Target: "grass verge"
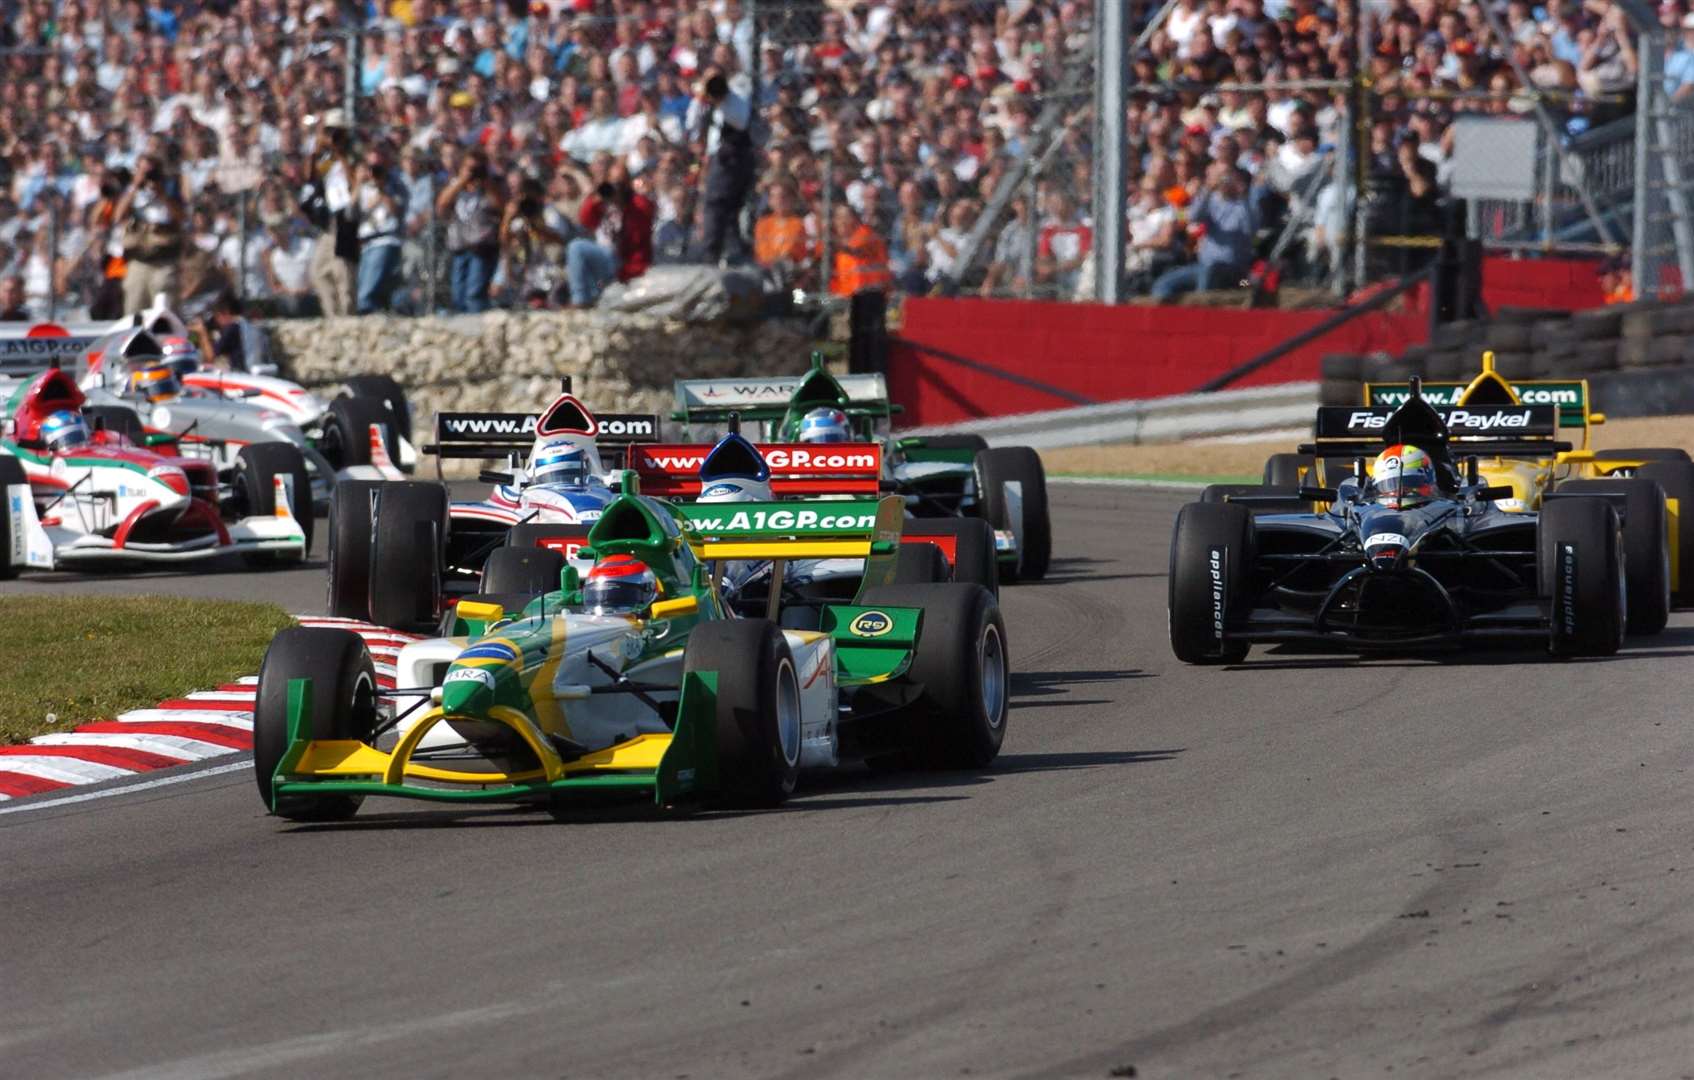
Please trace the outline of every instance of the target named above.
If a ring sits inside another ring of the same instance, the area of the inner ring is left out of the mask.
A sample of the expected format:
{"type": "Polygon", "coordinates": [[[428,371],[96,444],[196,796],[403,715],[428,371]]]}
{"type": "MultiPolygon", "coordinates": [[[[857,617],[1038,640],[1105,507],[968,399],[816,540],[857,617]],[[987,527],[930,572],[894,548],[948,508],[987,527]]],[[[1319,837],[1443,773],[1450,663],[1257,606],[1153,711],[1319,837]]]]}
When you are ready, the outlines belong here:
{"type": "Polygon", "coordinates": [[[274,635],[294,621],[277,605],[149,597],[11,597],[0,601],[7,637],[6,649],[0,651],[0,745],[116,715],[257,672],[263,653],[274,635]]]}

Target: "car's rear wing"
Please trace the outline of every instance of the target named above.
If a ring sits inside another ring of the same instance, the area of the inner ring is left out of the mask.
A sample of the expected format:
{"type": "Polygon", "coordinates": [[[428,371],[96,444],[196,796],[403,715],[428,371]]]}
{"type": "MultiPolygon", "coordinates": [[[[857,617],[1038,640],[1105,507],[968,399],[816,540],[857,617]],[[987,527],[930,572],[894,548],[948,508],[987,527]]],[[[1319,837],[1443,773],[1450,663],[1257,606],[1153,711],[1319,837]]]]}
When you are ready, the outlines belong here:
{"type": "MultiPolygon", "coordinates": [[[[470,412],[441,412],[436,415],[434,442],[423,446],[422,451],[444,458],[474,458],[498,456],[517,450],[527,450],[533,445],[541,416],[534,413],[470,412]]],[[[661,432],[661,421],[657,414],[602,414],[596,414],[598,429],[592,435],[600,445],[623,445],[657,441],[661,432]]]]}
{"type": "MultiPolygon", "coordinates": [[[[832,444],[760,444],[755,446],[771,472],[770,487],[776,496],[876,495],[879,491],[882,466],[882,446],[874,443],[836,443],[832,444]]],[[[626,466],[640,475],[640,490],[645,494],[678,499],[697,499],[703,487],[698,472],[713,447],[694,444],[656,444],[630,447],[626,466]]]]}
{"type": "MultiPolygon", "coordinates": [[[[677,379],[674,385],[676,404],[675,419],[693,423],[724,422],[733,414],[749,422],[773,422],[781,420],[787,412],[793,396],[808,375],[802,374],[765,378],[677,379]]],[[[845,409],[849,414],[884,418],[899,410],[890,404],[885,377],[878,373],[859,373],[837,376],[836,381],[849,399],[845,409]]]]}
{"type": "Polygon", "coordinates": [[[701,504],[678,504],[684,531],[698,558],[705,560],[725,559],[744,560],[849,558],[893,557],[900,541],[905,504],[897,495],[875,500],[701,504]]]}
{"type": "MultiPolygon", "coordinates": [[[[1559,414],[1554,405],[1487,405],[1459,406],[1440,404],[1425,395],[1446,427],[1448,447],[1456,456],[1467,452],[1511,455],[1548,454],[1570,449],[1570,443],[1554,441],[1559,429],[1559,414]]],[[[1383,406],[1323,406],[1318,409],[1314,432],[1316,442],[1299,447],[1300,452],[1326,456],[1373,456],[1384,448],[1382,437],[1399,407],[1383,406]]]]}
{"type": "Polygon", "coordinates": [[[27,377],[37,375],[54,365],[73,371],[74,363],[103,335],[49,336],[25,336],[0,336],[0,377],[27,377]]]}
{"type": "MultiPolygon", "coordinates": [[[[1522,404],[1551,406],[1556,407],[1559,427],[1583,427],[1590,419],[1590,398],[1586,379],[1570,380],[1517,380],[1509,383],[1511,391],[1522,404]]],[[[1408,382],[1369,382],[1364,385],[1367,405],[1394,408],[1402,404],[1410,397],[1411,387],[1408,382]]],[[[1422,382],[1420,391],[1425,400],[1438,407],[1457,405],[1470,384],[1458,382],[1422,382]]]]}

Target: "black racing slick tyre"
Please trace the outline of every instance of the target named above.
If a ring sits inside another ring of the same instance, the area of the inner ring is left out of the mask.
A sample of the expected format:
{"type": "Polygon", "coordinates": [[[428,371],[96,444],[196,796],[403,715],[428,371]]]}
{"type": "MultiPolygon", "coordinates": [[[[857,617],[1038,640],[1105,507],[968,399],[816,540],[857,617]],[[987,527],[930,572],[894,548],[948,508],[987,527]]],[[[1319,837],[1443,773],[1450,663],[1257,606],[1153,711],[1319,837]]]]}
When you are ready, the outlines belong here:
{"type": "Polygon", "coordinates": [[[333,617],[370,620],[369,600],[374,519],[372,497],[381,482],[342,480],[335,484],[330,500],[327,524],[329,532],[328,559],[328,610],[333,617]]]}
{"type": "Polygon", "coordinates": [[[343,396],[332,400],[323,422],[320,450],[333,467],[338,470],[354,466],[372,464],[369,430],[371,424],[380,424],[384,435],[384,447],[392,461],[398,462],[397,431],[387,407],[381,402],[368,398],[343,396]]]}
{"type": "Polygon", "coordinates": [[[713,672],[717,674],[714,723],[718,789],[711,802],[726,807],[754,808],[779,806],[793,792],[798,778],[803,720],[798,670],[782,631],[773,621],[758,619],[709,621],[696,627],[689,636],[684,659],[684,672],[713,672]]]}
{"type": "Polygon", "coordinates": [[[910,519],[905,524],[904,535],[908,537],[952,537],[951,581],[978,584],[998,595],[999,577],[999,563],[996,552],[994,530],[988,522],[978,518],[942,518],[938,519],[910,519]]]}
{"type": "Polygon", "coordinates": [[[923,614],[918,640],[905,680],[922,687],[918,698],[900,710],[898,720],[914,741],[911,750],[917,763],[934,769],[982,769],[998,756],[1005,735],[1010,699],[1009,651],[1003,618],[994,596],[978,585],[954,584],[869,589],[861,604],[922,608],[923,614]]]}
{"type": "Polygon", "coordinates": [[[519,595],[530,598],[560,589],[565,560],[559,552],[541,547],[500,547],[491,552],[483,568],[480,592],[519,595]]]}
{"type": "Polygon", "coordinates": [[[941,549],[934,544],[923,542],[901,544],[896,556],[896,567],[893,584],[898,585],[928,584],[947,581],[951,574],[951,569],[941,549]]]}
{"type": "Polygon", "coordinates": [[[1315,460],[1313,455],[1293,453],[1276,453],[1267,459],[1263,472],[1263,482],[1266,486],[1298,488],[1303,482],[1315,487],[1315,479],[1309,479],[1315,472],[1315,460]]]}
{"type": "Polygon", "coordinates": [[[1636,470],[1634,479],[1655,481],[1661,486],[1668,500],[1675,500],[1675,538],[1673,552],[1674,563],[1672,600],[1679,607],[1694,606],[1694,463],[1676,460],[1652,461],[1636,470]]]}
{"type": "MultiPolygon", "coordinates": [[[[0,546],[0,580],[9,580],[18,576],[22,568],[22,562],[26,554],[21,548],[14,553],[11,549],[15,538],[21,538],[21,532],[14,530],[11,505],[7,489],[14,486],[28,486],[27,476],[20,461],[10,454],[0,453],[0,546]],[[14,556],[18,561],[13,563],[14,556]]],[[[26,491],[23,498],[31,497],[26,491]]]]}
{"type": "Polygon", "coordinates": [[[1038,580],[1045,576],[1051,560],[1051,528],[1044,467],[1036,451],[1028,447],[1003,447],[978,451],[975,460],[975,480],[978,514],[995,529],[1012,529],[1012,501],[1008,485],[1016,483],[1021,496],[1022,531],[1018,556],[1009,580],[1038,580]]]}
{"type": "Polygon", "coordinates": [[[368,740],[376,727],[377,684],[370,652],[362,639],[350,630],[292,627],[276,635],[263,658],[256,692],[254,718],[254,775],[262,801],[277,815],[294,821],[333,821],[351,818],[362,802],[362,795],[284,796],[273,800],[273,777],[287,747],[289,683],[296,679],[311,679],[312,688],[309,732],[312,739],[368,740]]]}
{"type": "Polygon", "coordinates": [[[1538,521],[1538,588],[1549,617],[1548,646],[1553,655],[1614,655],[1621,645],[1626,621],[1624,553],[1618,517],[1609,502],[1594,497],[1548,500],[1538,521]]]}
{"type": "Polygon", "coordinates": [[[356,399],[364,399],[380,403],[388,413],[396,434],[409,440],[412,435],[412,415],[405,393],[394,378],[384,375],[357,375],[344,380],[348,395],[356,399]]]}
{"type": "Polygon", "coordinates": [[[1207,665],[1240,663],[1249,651],[1249,643],[1226,637],[1228,619],[1248,607],[1247,586],[1252,578],[1253,538],[1251,516],[1243,505],[1202,501],[1182,507],[1174,528],[1170,555],[1168,606],[1169,635],[1174,655],[1183,663],[1207,665]]]}
{"type": "Polygon", "coordinates": [[[1671,604],[1671,560],[1666,493],[1656,480],[1628,478],[1566,481],[1557,491],[1590,495],[1623,495],[1622,534],[1624,552],[1627,605],[1627,631],[1632,634],[1657,634],[1667,626],[1671,604]]]}
{"type": "Polygon", "coordinates": [[[448,528],[448,497],[445,485],[422,481],[387,482],[377,487],[369,596],[371,622],[401,630],[427,633],[438,624],[442,564],[448,528]]]}
{"type": "MultiPolygon", "coordinates": [[[[312,504],[312,493],[304,456],[296,445],[289,443],[251,443],[241,448],[236,460],[234,486],[238,511],[247,516],[275,515],[277,509],[274,477],[283,476],[288,493],[289,509],[304,533],[305,545],[300,562],[310,556],[315,530],[315,515],[312,504]]],[[[271,564],[282,560],[279,554],[260,552],[249,555],[248,562],[260,564],[271,564]]]]}

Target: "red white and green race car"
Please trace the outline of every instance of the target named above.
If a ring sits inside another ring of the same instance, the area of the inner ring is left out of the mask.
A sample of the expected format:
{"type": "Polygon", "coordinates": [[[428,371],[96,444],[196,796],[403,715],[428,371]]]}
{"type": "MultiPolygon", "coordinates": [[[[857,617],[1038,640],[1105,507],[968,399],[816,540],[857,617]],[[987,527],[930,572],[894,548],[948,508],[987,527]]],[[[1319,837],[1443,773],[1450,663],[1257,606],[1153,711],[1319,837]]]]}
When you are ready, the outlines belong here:
{"type": "Polygon", "coordinates": [[[256,562],[299,562],[307,553],[307,533],[292,507],[311,504],[304,460],[297,447],[279,442],[242,447],[231,484],[222,488],[212,461],[185,458],[135,445],[114,430],[91,430],[81,413],[86,396],[67,372],[53,367],[32,380],[17,384],[5,404],[0,432],[0,578],[14,576],[23,569],[55,570],[118,562],[177,563],[238,551],[256,562]]]}

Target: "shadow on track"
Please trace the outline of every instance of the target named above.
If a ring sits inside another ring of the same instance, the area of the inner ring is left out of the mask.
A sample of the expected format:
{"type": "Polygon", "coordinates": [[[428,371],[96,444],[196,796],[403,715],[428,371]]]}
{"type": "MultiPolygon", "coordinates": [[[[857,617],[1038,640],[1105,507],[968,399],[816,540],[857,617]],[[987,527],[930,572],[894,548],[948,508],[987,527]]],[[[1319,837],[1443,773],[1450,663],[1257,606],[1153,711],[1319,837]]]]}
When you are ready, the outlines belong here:
{"type": "Polygon", "coordinates": [[[1072,556],[1054,558],[1046,575],[1038,581],[1026,583],[1031,585],[1054,584],[1066,584],[1084,582],[1130,580],[1153,578],[1163,578],[1169,575],[1164,571],[1154,572],[1101,573],[1090,571],[1090,567],[1110,566],[1115,565],[1115,560],[1099,559],[1087,557],[1072,556]]]}

